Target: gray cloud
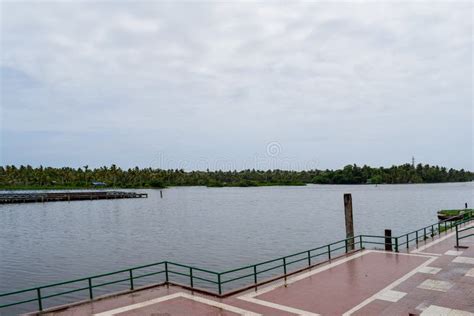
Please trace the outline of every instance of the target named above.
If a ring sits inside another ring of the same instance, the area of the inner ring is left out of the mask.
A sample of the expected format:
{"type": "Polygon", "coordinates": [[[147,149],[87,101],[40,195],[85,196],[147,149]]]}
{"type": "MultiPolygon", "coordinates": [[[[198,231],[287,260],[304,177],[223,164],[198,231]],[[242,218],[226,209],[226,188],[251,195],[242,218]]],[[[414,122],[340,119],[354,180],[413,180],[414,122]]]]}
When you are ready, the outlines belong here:
{"type": "Polygon", "coordinates": [[[450,2],[318,3],[182,2],[2,2],[1,43],[1,164],[96,165],[119,163],[126,167],[136,165],[160,167],[157,156],[166,154],[168,168],[186,161],[190,169],[195,161],[221,162],[231,160],[237,168],[265,154],[266,144],[277,140],[282,146],[282,154],[267,167],[286,167],[289,159],[297,167],[309,162],[317,168],[334,168],[350,163],[385,165],[408,162],[413,154],[422,162],[473,169],[472,54],[472,4],[450,2]]]}

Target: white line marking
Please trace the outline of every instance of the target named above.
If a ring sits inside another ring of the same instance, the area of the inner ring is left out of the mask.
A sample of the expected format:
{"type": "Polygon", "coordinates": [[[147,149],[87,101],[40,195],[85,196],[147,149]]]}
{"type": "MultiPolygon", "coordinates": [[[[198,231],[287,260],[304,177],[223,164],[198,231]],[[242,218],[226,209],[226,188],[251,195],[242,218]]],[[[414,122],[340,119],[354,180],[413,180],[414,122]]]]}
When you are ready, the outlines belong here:
{"type": "Polygon", "coordinates": [[[373,301],[382,293],[390,290],[406,280],[413,275],[418,272],[418,270],[429,265],[439,257],[435,256],[430,256],[423,254],[401,253],[395,253],[378,250],[365,250],[352,256],[335,262],[312,271],[290,278],[286,283],[282,281],[251,293],[250,292],[237,298],[254,303],[279,309],[290,312],[294,312],[300,315],[318,315],[316,314],[312,314],[306,311],[298,310],[282,305],[277,304],[254,298],[257,296],[269,292],[286,284],[290,284],[326,270],[330,269],[338,265],[370,253],[377,253],[397,255],[402,255],[420,257],[428,258],[430,259],[401,278],[395,281],[388,286],[345,313],[344,315],[349,315],[354,312],[373,301]]]}
{"type": "MultiPolygon", "coordinates": [[[[436,256],[441,257],[442,255],[443,254],[432,253],[426,252],[422,252],[418,251],[415,253],[420,254],[431,256],[436,256]]],[[[415,252],[414,250],[412,253],[415,252]]]]}
{"type": "Polygon", "coordinates": [[[239,299],[261,305],[285,311],[299,315],[310,316],[316,316],[320,314],[318,314],[282,305],[255,298],[255,297],[260,295],[274,290],[279,287],[293,283],[307,278],[313,275],[332,268],[346,262],[360,257],[366,254],[374,252],[373,250],[365,250],[358,253],[343,259],[336,260],[335,262],[326,265],[311,271],[295,276],[291,277],[286,281],[279,281],[272,285],[267,286],[261,289],[243,295],[237,298],[239,299]]]}
{"type": "MultiPolygon", "coordinates": [[[[418,273],[420,269],[429,265],[439,257],[429,257],[430,259],[425,262],[399,279],[395,281],[383,289],[351,309],[343,314],[343,316],[351,315],[351,314],[372,302],[373,301],[377,299],[377,295],[382,292],[386,291],[391,290],[414,275],[414,274],[418,273]]],[[[409,254],[405,254],[403,255],[409,255],[418,256],[420,255],[409,254]]]]}
{"type": "Polygon", "coordinates": [[[256,313],[242,309],[229,305],[215,301],[181,292],[173,294],[138,303],[100,313],[94,314],[94,316],[112,316],[121,313],[140,308],[152,305],[169,300],[181,297],[205,304],[226,310],[235,313],[242,315],[249,316],[261,316],[261,314],[256,313]]]}
{"type": "Polygon", "coordinates": [[[298,315],[303,316],[319,316],[319,314],[313,313],[303,310],[287,306],[274,303],[267,301],[262,300],[251,297],[239,297],[239,299],[256,304],[261,305],[272,308],[284,311],[298,315]]]}
{"type": "Polygon", "coordinates": [[[370,252],[386,254],[398,255],[411,256],[429,258],[433,258],[433,256],[425,254],[417,253],[401,253],[391,252],[380,250],[369,250],[370,252]]]}

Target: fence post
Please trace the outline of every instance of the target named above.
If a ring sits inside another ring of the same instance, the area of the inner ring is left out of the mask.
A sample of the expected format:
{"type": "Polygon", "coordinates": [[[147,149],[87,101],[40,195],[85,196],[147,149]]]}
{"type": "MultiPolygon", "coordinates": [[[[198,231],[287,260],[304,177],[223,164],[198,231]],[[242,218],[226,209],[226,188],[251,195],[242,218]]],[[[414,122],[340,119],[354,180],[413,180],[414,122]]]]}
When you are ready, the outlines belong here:
{"type": "Polygon", "coordinates": [[[360,250],[361,249],[363,249],[363,239],[361,234],[359,237],[360,250]]]}
{"type": "Polygon", "coordinates": [[[424,232],[424,240],[426,240],[427,239],[426,234],[426,227],[423,228],[424,232]]]}
{"type": "Polygon", "coordinates": [[[395,252],[399,252],[398,245],[398,237],[395,237],[395,252]]]}
{"type": "Polygon", "coordinates": [[[308,266],[311,266],[311,259],[310,250],[307,252],[308,256],[308,266]]]}
{"type": "Polygon", "coordinates": [[[39,309],[41,311],[43,310],[42,301],[40,288],[37,288],[37,297],[39,309]]]}
{"type": "Polygon", "coordinates": [[[459,248],[459,235],[458,226],[456,223],[455,227],[456,235],[456,248],[459,248]]]}
{"type": "Polygon", "coordinates": [[[328,260],[331,260],[331,249],[330,245],[331,247],[330,243],[327,247],[328,255],[328,260]]]}
{"type": "Polygon", "coordinates": [[[415,233],[416,237],[416,244],[417,246],[419,242],[418,237],[419,239],[418,234],[418,229],[415,233]]]}
{"type": "Polygon", "coordinates": [[[190,276],[190,285],[192,289],[193,287],[193,271],[192,267],[189,268],[190,276]]]}
{"type": "Polygon", "coordinates": [[[92,282],[92,279],[90,278],[88,278],[88,284],[89,292],[89,296],[92,301],[93,298],[92,282]]]}
{"type": "Polygon", "coordinates": [[[168,267],[168,262],[166,260],[165,265],[165,277],[166,283],[169,283],[168,267]]]}
{"type": "Polygon", "coordinates": [[[134,286],[133,277],[132,269],[129,270],[130,282],[130,289],[133,290],[134,290],[134,286]]]}
{"type": "Polygon", "coordinates": [[[254,272],[254,284],[256,285],[258,283],[257,280],[257,267],[255,264],[253,268],[254,272]]]}
{"type": "Polygon", "coordinates": [[[218,277],[218,292],[220,296],[222,293],[221,279],[221,275],[219,272],[218,277]]]}
{"type": "Polygon", "coordinates": [[[388,251],[393,251],[392,244],[392,233],[391,229],[385,229],[384,236],[385,234],[385,240],[384,242],[385,246],[385,250],[388,251]]]}
{"type": "Polygon", "coordinates": [[[431,225],[431,238],[434,238],[434,225],[431,225]]]}
{"type": "Polygon", "coordinates": [[[284,274],[286,277],[287,272],[286,265],[286,257],[283,257],[283,262],[284,274]]]}
{"type": "Polygon", "coordinates": [[[409,246],[409,234],[407,234],[406,237],[406,247],[408,250],[409,246]]]}

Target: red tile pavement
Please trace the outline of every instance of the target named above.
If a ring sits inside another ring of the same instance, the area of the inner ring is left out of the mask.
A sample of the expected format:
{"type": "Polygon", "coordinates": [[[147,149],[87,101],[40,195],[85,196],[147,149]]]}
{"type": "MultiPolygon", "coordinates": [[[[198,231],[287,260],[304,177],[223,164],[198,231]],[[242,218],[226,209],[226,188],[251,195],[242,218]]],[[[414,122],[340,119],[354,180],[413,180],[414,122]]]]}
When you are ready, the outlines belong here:
{"type": "Polygon", "coordinates": [[[175,298],[160,303],[126,312],[115,314],[119,316],[124,315],[136,316],[147,315],[198,315],[229,316],[240,315],[239,313],[235,313],[221,308],[208,305],[204,303],[194,301],[184,298],[175,298]]]}
{"type": "MultiPolygon", "coordinates": [[[[225,298],[196,294],[177,286],[161,286],[74,306],[55,312],[45,313],[49,315],[88,315],[106,312],[109,315],[234,315],[248,312],[252,315],[292,315],[310,312],[325,315],[340,315],[351,311],[353,315],[421,315],[424,310],[432,305],[469,312],[474,316],[474,278],[465,275],[474,265],[467,262],[452,262],[458,256],[444,254],[449,250],[457,250],[453,247],[455,241],[452,234],[431,241],[417,255],[415,249],[411,249],[412,253],[399,254],[386,252],[364,251],[296,275],[289,277],[285,286],[278,281],[259,287],[257,291],[251,290],[225,298]],[[450,282],[444,291],[418,287],[424,282],[429,285],[439,282],[450,282]],[[442,270],[431,269],[419,270],[421,266],[435,267],[442,270]],[[437,254],[428,256],[422,253],[437,254]],[[127,307],[126,311],[117,309],[127,307]]],[[[462,242],[470,248],[458,249],[461,257],[474,258],[474,238],[462,242]]]]}
{"type": "Polygon", "coordinates": [[[424,257],[375,252],[367,254],[292,284],[287,287],[282,287],[256,297],[259,299],[297,308],[302,310],[320,314],[342,314],[383,289],[415,268],[426,262],[430,258],[424,257]]]}

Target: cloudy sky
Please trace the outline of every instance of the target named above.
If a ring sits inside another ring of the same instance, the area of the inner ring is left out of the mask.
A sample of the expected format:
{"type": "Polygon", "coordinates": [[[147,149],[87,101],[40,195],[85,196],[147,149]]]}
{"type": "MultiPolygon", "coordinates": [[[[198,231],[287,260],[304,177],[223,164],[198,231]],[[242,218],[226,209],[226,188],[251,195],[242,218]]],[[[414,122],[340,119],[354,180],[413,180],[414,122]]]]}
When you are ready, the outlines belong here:
{"type": "Polygon", "coordinates": [[[122,167],[147,166],[167,168],[203,169],[282,168],[287,169],[338,168],[351,163],[388,166],[411,161],[412,155],[419,162],[473,170],[473,123],[472,88],[473,27],[471,2],[384,2],[290,2],[153,2],[109,1],[91,2],[1,1],[1,112],[0,165],[93,166],[116,164],[122,167]]]}

